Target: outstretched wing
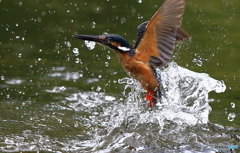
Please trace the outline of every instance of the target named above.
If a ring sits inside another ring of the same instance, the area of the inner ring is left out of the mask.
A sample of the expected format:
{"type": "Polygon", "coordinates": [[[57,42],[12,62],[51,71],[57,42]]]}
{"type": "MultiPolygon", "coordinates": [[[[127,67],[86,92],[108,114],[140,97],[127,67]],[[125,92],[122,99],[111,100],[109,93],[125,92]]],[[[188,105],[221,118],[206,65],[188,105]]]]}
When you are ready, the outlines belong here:
{"type": "MultiPolygon", "coordinates": [[[[149,21],[146,21],[142,23],[138,26],[137,31],[137,39],[134,45],[134,49],[136,49],[142,38],[146,29],[146,27],[149,21]]],[[[181,42],[187,39],[189,39],[189,36],[187,32],[180,28],[177,28],[176,33],[176,40],[177,42],[181,42]]]]}
{"type": "Polygon", "coordinates": [[[135,56],[136,60],[137,60],[145,62],[149,62],[150,65],[160,67],[166,65],[170,60],[172,56],[174,47],[174,42],[175,42],[177,38],[177,34],[176,34],[178,29],[181,25],[182,19],[182,15],[184,11],[184,8],[185,4],[184,0],[166,0],[156,13],[154,15],[151,19],[146,26],[146,28],[141,40],[140,41],[135,51],[135,56]]]}

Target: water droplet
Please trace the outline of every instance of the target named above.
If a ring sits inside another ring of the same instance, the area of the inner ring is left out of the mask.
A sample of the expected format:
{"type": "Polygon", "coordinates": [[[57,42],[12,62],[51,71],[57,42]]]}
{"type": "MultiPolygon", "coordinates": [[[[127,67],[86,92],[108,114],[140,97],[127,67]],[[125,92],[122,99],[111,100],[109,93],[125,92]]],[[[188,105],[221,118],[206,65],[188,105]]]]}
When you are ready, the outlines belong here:
{"type": "Polygon", "coordinates": [[[38,61],[41,61],[41,58],[38,58],[38,61]]]}
{"type": "Polygon", "coordinates": [[[112,58],[108,55],[107,54],[107,59],[111,59],[112,58]]]}
{"type": "Polygon", "coordinates": [[[117,75],[117,74],[116,70],[115,72],[112,72],[111,75],[117,75]]]}
{"type": "Polygon", "coordinates": [[[96,11],[99,11],[100,9],[100,7],[98,7],[97,6],[96,11]]]}
{"type": "Polygon", "coordinates": [[[92,22],[91,27],[94,28],[96,27],[96,23],[94,22],[92,22]]]}
{"type": "Polygon", "coordinates": [[[231,105],[232,108],[235,108],[235,103],[232,102],[231,105]]]}
{"type": "Polygon", "coordinates": [[[78,48],[73,48],[72,52],[76,55],[74,56],[78,56],[79,55],[79,51],[78,48]]]}
{"type": "Polygon", "coordinates": [[[6,78],[3,76],[1,76],[1,80],[4,80],[6,78]]]}
{"type": "Polygon", "coordinates": [[[18,57],[21,58],[22,56],[21,52],[20,54],[19,52],[18,57]]]}
{"type": "Polygon", "coordinates": [[[41,17],[38,17],[37,20],[39,22],[41,22],[42,18],[41,20],[41,17]]]}
{"type": "Polygon", "coordinates": [[[46,12],[44,10],[41,14],[41,16],[45,16],[46,14],[46,12]]]}
{"type": "Polygon", "coordinates": [[[196,63],[197,66],[202,66],[202,61],[201,60],[193,59],[192,62],[196,63]]]}
{"type": "Polygon", "coordinates": [[[7,96],[6,94],[6,98],[10,98],[10,97],[9,93],[7,96]]]}
{"type": "Polygon", "coordinates": [[[61,119],[57,119],[59,123],[62,123],[62,120],[61,119]]]}
{"type": "Polygon", "coordinates": [[[96,90],[96,91],[100,91],[102,89],[99,85],[96,90]]]}
{"type": "Polygon", "coordinates": [[[20,1],[18,4],[18,6],[22,6],[23,2],[20,1]]]}
{"type": "Polygon", "coordinates": [[[229,113],[228,116],[228,120],[232,122],[236,116],[235,113],[229,113]]]}
{"type": "Polygon", "coordinates": [[[138,13],[138,19],[143,19],[143,16],[140,16],[138,13]]]}
{"type": "Polygon", "coordinates": [[[60,91],[65,91],[66,89],[66,87],[62,86],[63,87],[59,87],[60,91]]]}
{"type": "Polygon", "coordinates": [[[75,122],[74,127],[77,128],[79,126],[77,122],[75,122]]]}
{"type": "Polygon", "coordinates": [[[18,26],[18,23],[16,23],[16,26],[18,26]]]}
{"type": "Polygon", "coordinates": [[[75,63],[79,63],[81,60],[78,58],[76,58],[75,63]]]}
{"type": "Polygon", "coordinates": [[[125,23],[126,22],[126,18],[122,17],[121,20],[121,24],[125,23]]]}
{"type": "Polygon", "coordinates": [[[20,37],[21,36],[16,36],[16,39],[19,39],[20,37]]]}
{"type": "Polygon", "coordinates": [[[67,47],[71,47],[71,43],[68,41],[67,40],[66,45],[67,47]]]}
{"type": "Polygon", "coordinates": [[[107,62],[105,62],[105,66],[108,67],[109,65],[109,63],[107,62]]]}
{"type": "Polygon", "coordinates": [[[131,11],[133,14],[137,11],[136,10],[135,8],[132,8],[131,11]]]}
{"type": "Polygon", "coordinates": [[[142,3],[142,0],[138,0],[138,3],[142,3]]]}
{"type": "Polygon", "coordinates": [[[91,50],[95,48],[96,42],[86,40],[84,41],[86,46],[87,46],[89,50],[91,50]]]}

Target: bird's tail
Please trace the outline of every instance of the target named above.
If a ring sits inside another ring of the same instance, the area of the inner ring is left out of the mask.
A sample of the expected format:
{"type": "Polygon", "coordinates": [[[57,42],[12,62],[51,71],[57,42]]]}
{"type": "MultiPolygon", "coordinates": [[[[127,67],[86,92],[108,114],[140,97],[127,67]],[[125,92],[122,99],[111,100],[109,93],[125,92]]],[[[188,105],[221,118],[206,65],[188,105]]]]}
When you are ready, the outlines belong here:
{"type": "Polygon", "coordinates": [[[158,89],[157,92],[157,97],[158,95],[161,99],[161,97],[165,97],[166,99],[166,93],[164,88],[162,82],[160,74],[157,74],[157,77],[158,83],[160,87],[159,91],[158,89]]]}

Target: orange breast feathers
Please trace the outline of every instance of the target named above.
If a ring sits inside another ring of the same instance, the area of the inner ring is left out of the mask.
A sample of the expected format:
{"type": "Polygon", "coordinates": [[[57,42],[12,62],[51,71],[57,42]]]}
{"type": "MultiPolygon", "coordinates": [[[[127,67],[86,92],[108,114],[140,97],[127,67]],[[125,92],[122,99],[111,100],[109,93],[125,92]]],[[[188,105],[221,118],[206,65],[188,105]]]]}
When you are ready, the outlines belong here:
{"type": "Polygon", "coordinates": [[[117,55],[122,65],[122,66],[127,73],[129,75],[140,82],[143,88],[148,91],[153,91],[160,90],[160,87],[156,78],[154,75],[153,71],[147,62],[144,62],[136,60],[134,57],[129,56],[129,53],[121,53],[116,52],[117,55]]]}

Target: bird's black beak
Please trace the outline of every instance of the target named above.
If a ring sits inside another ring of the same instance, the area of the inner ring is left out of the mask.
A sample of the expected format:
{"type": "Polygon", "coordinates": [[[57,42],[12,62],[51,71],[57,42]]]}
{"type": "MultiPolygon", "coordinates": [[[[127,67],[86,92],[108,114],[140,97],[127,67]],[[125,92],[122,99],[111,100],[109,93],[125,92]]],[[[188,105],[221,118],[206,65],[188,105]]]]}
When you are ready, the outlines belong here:
{"type": "Polygon", "coordinates": [[[103,41],[102,38],[101,40],[99,36],[91,35],[73,35],[74,38],[85,40],[97,42],[103,43],[103,41]]]}

